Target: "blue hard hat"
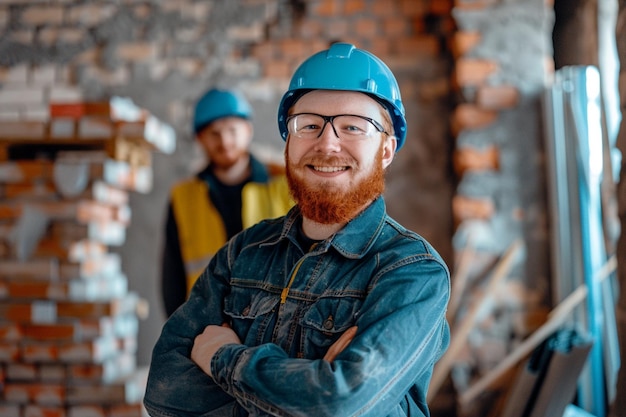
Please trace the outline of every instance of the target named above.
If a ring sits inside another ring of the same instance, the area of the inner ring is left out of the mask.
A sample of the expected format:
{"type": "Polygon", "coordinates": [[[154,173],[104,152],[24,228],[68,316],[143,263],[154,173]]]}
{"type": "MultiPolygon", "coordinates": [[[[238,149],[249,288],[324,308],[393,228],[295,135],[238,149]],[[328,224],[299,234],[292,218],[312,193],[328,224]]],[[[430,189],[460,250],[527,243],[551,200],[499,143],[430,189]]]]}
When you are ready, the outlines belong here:
{"type": "Polygon", "coordinates": [[[214,88],[206,92],[197,102],[195,107],[193,125],[194,132],[197,133],[209,124],[218,119],[226,117],[238,117],[246,119],[251,119],[253,112],[251,106],[245,98],[240,93],[230,90],[226,90],[214,88]]]}
{"type": "Polygon", "coordinates": [[[377,100],[387,109],[391,117],[397,142],[397,150],[401,148],[405,141],[407,130],[404,107],[402,103],[399,86],[392,72],[384,62],[370,52],[356,48],[353,44],[343,43],[335,43],[329,49],[314,54],[301,64],[295,72],[290,82],[289,89],[283,96],[278,109],[278,127],[284,141],[288,134],[286,121],[289,110],[301,96],[312,90],[330,90],[353,91],[365,93],[377,100]]]}

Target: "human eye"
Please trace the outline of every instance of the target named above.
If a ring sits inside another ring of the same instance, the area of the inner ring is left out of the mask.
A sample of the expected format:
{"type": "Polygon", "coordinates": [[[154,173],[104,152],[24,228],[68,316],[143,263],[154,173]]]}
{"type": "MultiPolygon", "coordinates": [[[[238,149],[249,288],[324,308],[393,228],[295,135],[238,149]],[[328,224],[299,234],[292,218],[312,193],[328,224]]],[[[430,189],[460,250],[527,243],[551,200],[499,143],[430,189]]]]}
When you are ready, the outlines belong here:
{"type": "Polygon", "coordinates": [[[318,116],[314,115],[302,114],[297,116],[294,120],[295,130],[300,133],[305,134],[318,132],[320,130],[323,123],[323,119],[318,116]]]}
{"type": "Polygon", "coordinates": [[[367,121],[358,117],[354,116],[340,116],[335,119],[335,125],[339,131],[346,135],[355,136],[369,135],[368,123],[367,121]]]}

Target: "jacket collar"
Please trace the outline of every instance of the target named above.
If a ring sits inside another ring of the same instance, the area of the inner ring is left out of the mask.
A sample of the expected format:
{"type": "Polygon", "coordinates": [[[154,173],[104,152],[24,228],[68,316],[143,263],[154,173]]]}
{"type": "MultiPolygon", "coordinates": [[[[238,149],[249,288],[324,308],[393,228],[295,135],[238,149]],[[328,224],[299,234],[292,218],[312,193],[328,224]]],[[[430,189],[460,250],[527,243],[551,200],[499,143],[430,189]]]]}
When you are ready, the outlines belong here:
{"type": "MultiPolygon", "coordinates": [[[[331,245],[341,254],[347,258],[356,259],[363,257],[372,246],[377,239],[381,232],[387,216],[385,203],[383,197],[379,196],[370,205],[335,234],[318,245],[316,252],[326,252],[331,245]]],[[[297,245],[297,237],[298,229],[302,223],[302,215],[298,207],[294,206],[286,216],[282,231],[280,237],[276,240],[288,239],[297,245]]]]}

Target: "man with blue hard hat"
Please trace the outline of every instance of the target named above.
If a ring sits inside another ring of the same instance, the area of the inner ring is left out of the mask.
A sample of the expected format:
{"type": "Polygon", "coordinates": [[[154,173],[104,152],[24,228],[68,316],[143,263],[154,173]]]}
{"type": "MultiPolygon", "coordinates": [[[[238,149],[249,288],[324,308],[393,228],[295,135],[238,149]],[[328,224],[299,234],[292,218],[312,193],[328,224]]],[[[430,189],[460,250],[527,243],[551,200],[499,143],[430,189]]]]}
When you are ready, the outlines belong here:
{"type": "Polygon", "coordinates": [[[193,121],[193,133],[209,164],[195,176],[177,183],[171,190],[167,218],[162,263],[162,294],[166,315],[170,316],[185,300],[195,281],[216,252],[232,236],[262,219],[283,215],[293,205],[283,177],[270,175],[267,167],[252,156],[249,150],[253,137],[252,108],[243,95],[235,90],[212,88],[199,99],[195,106],[193,121]]]}
{"type": "Polygon", "coordinates": [[[143,405],[151,416],[306,416],[310,417],[385,416],[430,416],[426,396],[433,368],[449,344],[449,330],[445,315],[450,292],[450,274],[441,257],[425,239],[388,217],[383,196],[385,171],[406,139],[406,119],[396,78],[379,58],[350,44],[338,43],[304,61],[295,73],[278,109],[278,128],[286,143],[285,156],[288,185],[296,204],[284,217],[260,222],[237,235],[215,254],[182,307],[167,321],[154,348],[143,405]]]}

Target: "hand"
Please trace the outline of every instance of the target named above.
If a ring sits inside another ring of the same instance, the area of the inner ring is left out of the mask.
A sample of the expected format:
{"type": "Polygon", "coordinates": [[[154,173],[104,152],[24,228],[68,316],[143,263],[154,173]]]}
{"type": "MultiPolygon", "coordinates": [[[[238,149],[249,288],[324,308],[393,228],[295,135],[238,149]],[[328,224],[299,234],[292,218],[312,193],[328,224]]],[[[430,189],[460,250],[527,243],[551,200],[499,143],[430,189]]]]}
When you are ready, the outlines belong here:
{"type": "Polygon", "coordinates": [[[337,356],[345,349],[352,340],[356,334],[357,330],[357,326],[353,326],[344,332],[337,341],[333,343],[325,355],[323,359],[331,363],[332,363],[337,356]]]}
{"type": "Polygon", "coordinates": [[[223,345],[235,343],[236,344],[241,344],[240,339],[228,324],[224,323],[222,326],[210,325],[205,328],[204,331],[195,338],[191,353],[191,359],[207,374],[212,377],[210,366],[212,358],[215,354],[223,345]]]}

